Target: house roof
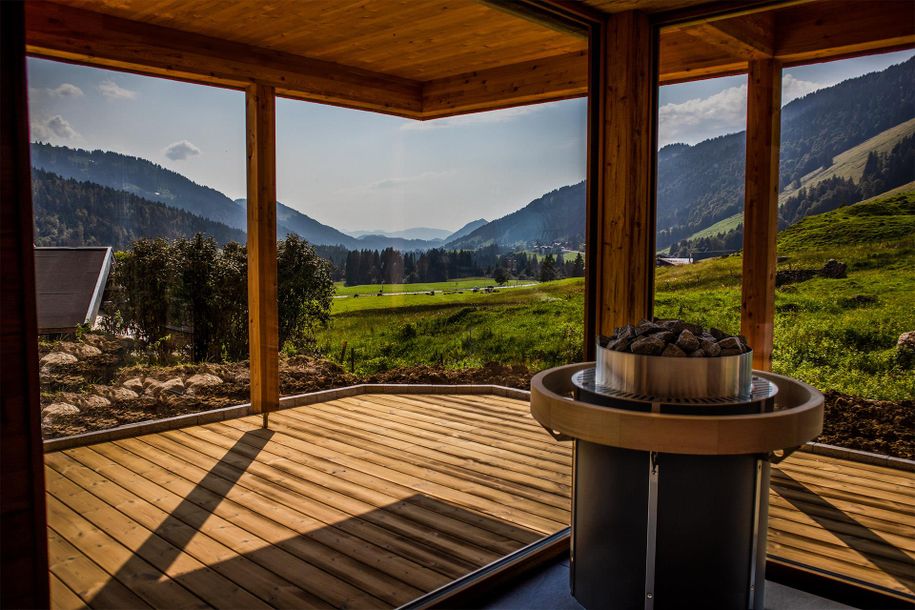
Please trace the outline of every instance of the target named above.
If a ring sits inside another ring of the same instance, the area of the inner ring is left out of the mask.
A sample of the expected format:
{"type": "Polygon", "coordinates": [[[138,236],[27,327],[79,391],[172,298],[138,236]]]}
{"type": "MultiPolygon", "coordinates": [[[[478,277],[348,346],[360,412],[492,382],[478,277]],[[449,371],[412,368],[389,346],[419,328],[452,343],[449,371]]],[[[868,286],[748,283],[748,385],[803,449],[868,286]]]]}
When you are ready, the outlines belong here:
{"type": "Polygon", "coordinates": [[[39,334],[63,333],[72,332],[81,324],[93,324],[98,314],[112,261],[112,249],[104,247],[70,248],[43,247],[35,249],[35,265],[36,297],[39,334]]]}
{"type": "Polygon", "coordinates": [[[258,82],[276,87],[278,95],[423,119],[586,95],[588,82],[587,38],[584,26],[559,16],[563,9],[586,13],[591,17],[632,9],[649,12],[661,26],[659,80],[666,83],[744,72],[749,58],[774,57],[791,65],[915,44],[915,27],[911,2],[888,0],[790,0],[779,2],[709,2],[705,0],[589,0],[565,5],[557,0],[517,0],[510,2],[467,0],[200,0],[52,0],[27,3],[27,38],[29,54],[236,88],[258,82]]]}

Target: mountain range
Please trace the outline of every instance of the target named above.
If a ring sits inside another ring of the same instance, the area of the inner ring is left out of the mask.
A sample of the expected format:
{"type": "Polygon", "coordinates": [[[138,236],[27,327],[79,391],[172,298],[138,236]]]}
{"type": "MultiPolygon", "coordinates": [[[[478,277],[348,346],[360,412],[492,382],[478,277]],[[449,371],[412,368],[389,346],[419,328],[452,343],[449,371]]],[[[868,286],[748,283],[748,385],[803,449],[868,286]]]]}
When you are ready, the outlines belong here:
{"type": "MultiPolygon", "coordinates": [[[[32,149],[36,193],[36,241],[47,244],[62,240],[58,245],[84,245],[109,241],[118,248],[135,234],[179,235],[205,230],[221,239],[242,239],[246,223],[245,199],[232,200],[218,191],[144,159],[105,151],[91,151],[34,143],[32,149]],[[130,216],[132,222],[143,222],[128,230],[116,230],[115,218],[126,219],[125,202],[142,209],[130,216]],[[84,219],[114,213],[114,218],[99,222],[84,219]]],[[[783,202],[828,179],[861,180],[865,163],[873,152],[884,154],[915,130],[915,58],[882,71],[851,79],[795,100],[783,107],[780,172],[783,202]]],[[[450,249],[474,249],[495,244],[505,247],[584,242],[585,182],[547,192],[511,214],[490,222],[475,220],[450,235],[440,229],[420,228],[387,233],[376,231],[347,234],[279,202],[277,212],[279,237],[294,233],[315,244],[377,250],[389,247],[404,251],[444,247],[450,249]]],[[[670,144],[658,153],[657,244],[661,250],[688,238],[732,230],[740,224],[743,205],[743,171],[746,133],[741,131],[707,140],[694,145],[670,144]]]]}

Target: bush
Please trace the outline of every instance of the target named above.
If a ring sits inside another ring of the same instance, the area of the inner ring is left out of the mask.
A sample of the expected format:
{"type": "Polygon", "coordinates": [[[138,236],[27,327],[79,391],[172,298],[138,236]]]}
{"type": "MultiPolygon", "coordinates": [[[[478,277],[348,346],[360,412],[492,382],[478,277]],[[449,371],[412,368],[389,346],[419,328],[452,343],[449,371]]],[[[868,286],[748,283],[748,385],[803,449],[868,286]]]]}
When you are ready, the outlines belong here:
{"type": "MultiPolygon", "coordinates": [[[[248,357],[247,255],[245,246],[232,242],[220,249],[212,237],[199,234],[190,239],[180,239],[170,242],[160,239],[142,239],[133,243],[128,251],[118,253],[109,284],[110,305],[106,309],[107,330],[134,335],[146,348],[155,348],[161,355],[179,345],[172,337],[181,333],[190,335],[187,355],[195,362],[206,361],[241,360],[248,357]]],[[[327,323],[334,289],[328,262],[320,258],[310,244],[293,235],[278,244],[278,301],[280,346],[289,343],[297,352],[314,348],[314,327],[327,323]]]]}

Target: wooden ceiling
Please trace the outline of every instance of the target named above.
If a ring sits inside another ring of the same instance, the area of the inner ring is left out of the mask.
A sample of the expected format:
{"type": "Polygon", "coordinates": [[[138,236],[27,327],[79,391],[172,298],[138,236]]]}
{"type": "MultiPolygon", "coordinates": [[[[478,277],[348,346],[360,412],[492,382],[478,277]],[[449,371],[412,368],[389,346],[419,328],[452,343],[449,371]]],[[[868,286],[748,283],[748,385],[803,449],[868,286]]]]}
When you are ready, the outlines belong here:
{"type": "MultiPolygon", "coordinates": [[[[587,40],[583,35],[523,14],[530,4],[550,5],[552,0],[517,2],[466,0],[33,0],[27,3],[28,50],[32,55],[237,88],[256,82],[275,86],[279,95],[424,119],[585,95],[587,91],[587,40]]],[[[597,14],[636,9],[652,13],[663,25],[660,42],[660,83],[667,83],[743,72],[752,57],[776,57],[790,64],[915,45],[915,3],[911,0],[800,0],[726,3],[703,0],[587,0],[577,6],[597,14]],[[706,11],[699,17],[691,17],[689,11],[706,11]]]]}

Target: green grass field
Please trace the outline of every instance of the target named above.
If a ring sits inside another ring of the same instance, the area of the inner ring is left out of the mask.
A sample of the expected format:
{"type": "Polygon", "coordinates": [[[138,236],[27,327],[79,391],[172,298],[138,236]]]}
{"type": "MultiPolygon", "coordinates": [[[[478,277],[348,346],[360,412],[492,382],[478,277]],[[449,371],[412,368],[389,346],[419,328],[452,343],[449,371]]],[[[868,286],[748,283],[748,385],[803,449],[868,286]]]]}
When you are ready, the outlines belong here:
{"type": "MultiPolygon", "coordinates": [[[[915,194],[911,193],[848,207],[806,220],[780,235],[779,254],[787,257],[778,268],[819,269],[829,257],[848,263],[847,279],[816,278],[777,289],[773,370],[798,377],[818,387],[871,398],[896,399],[915,397],[915,371],[897,360],[895,346],[898,335],[915,327],[915,194]]],[[[488,362],[522,363],[534,370],[580,360],[583,331],[583,279],[569,279],[490,293],[462,293],[415,295],[335,299],[331,325],[319,335],[319,346],[325,355],[338,361],[344,341],[355,353],[356,371],[366,373],[419,364],[442,364],[448,367],[479,366],[488,362]]],[[[685,266],[658,268],[656,278],[656,316],[677,317],[739,333],[741,268],[740,255],[685,266]]]]}
{"type": "MultiPolygon", "coordinates": [[[[361,296],[375,296],[381,289],[385,293],[432,291],[449,291],[471,290],[475,288],[482,288],[498,285],[492,278],[481,278],[465,278],[446,282],[401,284],[375,284],[347,286],[342,282],[335,282],[336,296],[352,296],[357,294],[361,296]]],[[[504,285],[511,286],[532,283],[537,283],[532,280],[510,280],[504,285]]]]}

